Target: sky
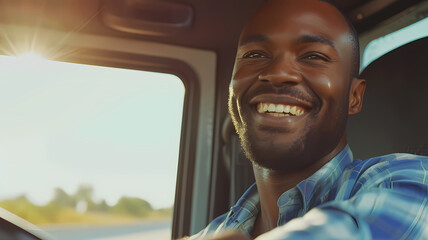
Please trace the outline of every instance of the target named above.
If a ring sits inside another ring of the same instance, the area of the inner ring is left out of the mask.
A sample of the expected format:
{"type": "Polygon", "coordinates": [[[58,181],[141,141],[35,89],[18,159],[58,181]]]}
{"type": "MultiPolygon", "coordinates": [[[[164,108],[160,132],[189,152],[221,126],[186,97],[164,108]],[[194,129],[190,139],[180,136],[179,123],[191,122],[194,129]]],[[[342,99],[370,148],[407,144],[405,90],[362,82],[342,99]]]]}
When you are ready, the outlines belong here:
{"type": "Polygon", "coordinates": [[[141,71],[49,61],[30,55],[25,57],[0,56],[0,200],[24,194],[36,204],[44,204],[52,198],[54,189],[58,187],[72,195],[81,184],[91,184],[95,190],[95,197],[113,205],[121,196],[139,197],[148,201],[156,208],[172,207],[174,199],[184,94],[185,90],[182,81],[174,75],[141,71]]]}

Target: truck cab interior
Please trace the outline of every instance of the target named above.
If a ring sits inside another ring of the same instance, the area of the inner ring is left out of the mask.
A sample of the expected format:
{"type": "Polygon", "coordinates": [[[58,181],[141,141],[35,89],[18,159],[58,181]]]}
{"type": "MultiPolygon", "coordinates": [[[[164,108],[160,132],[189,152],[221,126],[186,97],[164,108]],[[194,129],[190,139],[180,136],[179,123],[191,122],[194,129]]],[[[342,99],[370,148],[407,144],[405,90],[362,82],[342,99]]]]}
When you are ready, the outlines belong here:
{"type": "MultiPolygon", "coordinates": [[[[229,84],[235,56],[236,47],[241,29],[251,14],[266,0],[125,0],[0,0],[0,47],[0,54],[6,56],[21,54],[29,50],[42,53],[49,60],[70,63],[173,74],[182,80],[185,89],[182,116],[174,202],[170,233],[172,239],[197,233],[213,219],[228,210],[254,180],[251,166],[244,154],[228,114],[227,103],[229,84]],[[37,41],[31,41],[37,34],[37,41]]],[[[362,62],[361,77],[368,81],[362,113],[349,118],[347,131],[349,144],[356,158],[364,159],[393,152],[407,152],[428,156],[427,126],[428,114],[424,109],[427,102],[428,72],[425,59],[428,54],[428,2],[421,0],[334,0],[338,7],[351,21],[359,34],[362,62]],[[390,35],[425,21],[425,27],[418,31],[404,33],[408,39],[399,43],[370,59],[363,59],[371,45],[383,45],[386,40],[400,39],[390,35]]],[[[0,235],[4,239],[49,239],[43,233],[24,221],[18,221],[8,214],[1,214],[0,235]]],[[[154,184],[146,181],[134,184],[154,184]]]]}

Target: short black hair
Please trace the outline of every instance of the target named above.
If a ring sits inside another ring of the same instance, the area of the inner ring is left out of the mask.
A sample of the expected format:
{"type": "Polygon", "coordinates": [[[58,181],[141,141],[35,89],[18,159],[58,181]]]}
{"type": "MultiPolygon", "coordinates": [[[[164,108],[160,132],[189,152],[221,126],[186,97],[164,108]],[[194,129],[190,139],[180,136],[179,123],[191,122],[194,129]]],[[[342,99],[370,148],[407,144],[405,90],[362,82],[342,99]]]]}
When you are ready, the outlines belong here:
{"type": "Polygon", "coordinates": [[[326,2],[337,9],[344,18],[349,28],[351,34],[352,50],[351,74],[351,79],[354,78],[358,78],[359,76],[360,64],[360,50],[358,34],[355,28],[350,20],[344,12],[344,11],[337,6],[333,1],[329,0],[320,0],[320,1],[326,2]]]}

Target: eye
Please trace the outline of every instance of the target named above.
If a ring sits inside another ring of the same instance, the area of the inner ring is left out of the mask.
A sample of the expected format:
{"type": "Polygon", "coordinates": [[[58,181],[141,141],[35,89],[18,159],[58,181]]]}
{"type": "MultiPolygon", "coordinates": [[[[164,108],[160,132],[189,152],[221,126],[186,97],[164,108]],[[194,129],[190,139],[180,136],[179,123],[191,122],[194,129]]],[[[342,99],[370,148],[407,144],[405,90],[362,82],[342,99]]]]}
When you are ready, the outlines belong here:
{"type": "Polygon", "coordinates": [[[329,57],[321,53],[313,52],[305,54],[299,59],[305,60],[316,61],[320,61],[329,62],[331,61],[329,57]]]}
{"type": "Polygon", "coordinates": [[[252,51],[245,53],[243,56],[243,58],[267,58],[267,54],[263,52],[259,51],[252,51]]]}

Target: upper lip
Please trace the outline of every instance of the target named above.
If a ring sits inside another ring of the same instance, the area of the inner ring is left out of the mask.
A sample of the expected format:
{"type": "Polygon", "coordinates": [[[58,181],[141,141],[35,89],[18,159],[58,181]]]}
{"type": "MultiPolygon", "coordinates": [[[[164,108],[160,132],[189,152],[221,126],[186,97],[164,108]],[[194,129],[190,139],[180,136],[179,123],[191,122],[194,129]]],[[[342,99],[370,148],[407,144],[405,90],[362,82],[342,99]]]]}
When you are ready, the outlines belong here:
{"type": "Polygon", "coordinates": [[[278,104],[293,105],[302,107],[308,110],[312,108],[313,108],[313,104],[309,101],[303,99],[297,98],[293,96],[281,94],[262,94],[254,97],[250,99],[249,103],[252,104],[257,104],[261,102],[266,103],[273,103],[278,104]]]}

